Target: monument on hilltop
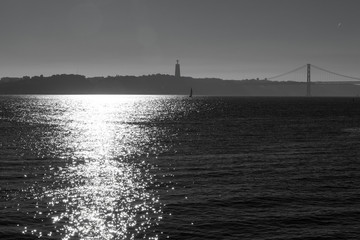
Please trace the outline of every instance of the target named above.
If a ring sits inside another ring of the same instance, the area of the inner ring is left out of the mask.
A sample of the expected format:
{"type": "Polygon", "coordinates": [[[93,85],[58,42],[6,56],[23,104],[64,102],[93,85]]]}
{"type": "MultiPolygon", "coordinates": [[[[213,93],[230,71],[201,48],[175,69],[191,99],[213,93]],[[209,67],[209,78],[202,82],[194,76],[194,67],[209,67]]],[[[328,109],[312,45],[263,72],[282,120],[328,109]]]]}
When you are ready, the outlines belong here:
{"type": "Polygon", "coordinates": [[[180,78],[181,77],[180,72],[180,67],[179,60],[177,60],[177,62],[175,66],[175,76],[176,78],[180,78]]]}

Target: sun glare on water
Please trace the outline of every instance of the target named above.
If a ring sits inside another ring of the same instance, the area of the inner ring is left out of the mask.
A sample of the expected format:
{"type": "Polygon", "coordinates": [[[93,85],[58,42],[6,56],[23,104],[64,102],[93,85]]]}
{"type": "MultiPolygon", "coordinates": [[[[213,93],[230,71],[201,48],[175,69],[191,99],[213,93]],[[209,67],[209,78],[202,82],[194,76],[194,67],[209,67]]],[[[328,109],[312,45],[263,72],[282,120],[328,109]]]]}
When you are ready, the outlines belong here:
{"type": "Polygon", "coordinates": [[[146,154],[140,146],[146,144],[146,133],[133,122],[138,120],[136,116],[141,114],[141,101],[145,97],[135,96],[69,96],[63,100],[60,107],[63,111],[55,117],[60,126],[59,130],[63,135],[57,139],[58,145],[56,150],[67,163],[64,167],[54,164],[51,168],[46,180],[49,184],[44,187],[44,191],[37,193],[39,199],[47,202],[47,217],[51,219],[53,227],[52,231],[36,233],[37,235],[60,236],[62,240],[73,239],[157,239],[158,235],[150,230],[158,224],[162,217],[162,211],[159,199],[155,192],[148,190],[148,186],[154,182],[153,177],[149,172],[149,167],[142,156],[146,154]]]}

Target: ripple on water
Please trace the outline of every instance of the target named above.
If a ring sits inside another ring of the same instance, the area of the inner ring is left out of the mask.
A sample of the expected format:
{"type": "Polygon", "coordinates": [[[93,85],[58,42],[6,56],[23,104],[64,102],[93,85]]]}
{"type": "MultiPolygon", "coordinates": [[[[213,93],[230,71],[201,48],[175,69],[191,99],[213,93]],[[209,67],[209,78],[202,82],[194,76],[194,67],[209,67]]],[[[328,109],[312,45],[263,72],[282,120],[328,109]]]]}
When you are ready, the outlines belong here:
{"type": "Polygon", "coordinates": [[[46,235],[51,236],[57,235],[64,239],[70,239],[71,237],[109,239],[133,239],[141,237],[148,239],[158,239],[157,235],[149,230],[158,224],[161,219],[162,209],[158,197],[155,192],[148,190],[148,186],[152,183],[152,177],[144,165],[115,160],[103,160],[97,161],[89,160],[79,164],[75,162],[67,167],[57,169],[54,175],[48,175],[48,182],[54,181],[52,185],[46,184],[33,192],[38,200],[37,204],[46,202],[47,206],[38,208],[34,214],[34,218],[42,218],[45,213],[52,222],[44,229],[37,229],[25,228],[23,233],[31,233],[38,236],[46,235]]]}

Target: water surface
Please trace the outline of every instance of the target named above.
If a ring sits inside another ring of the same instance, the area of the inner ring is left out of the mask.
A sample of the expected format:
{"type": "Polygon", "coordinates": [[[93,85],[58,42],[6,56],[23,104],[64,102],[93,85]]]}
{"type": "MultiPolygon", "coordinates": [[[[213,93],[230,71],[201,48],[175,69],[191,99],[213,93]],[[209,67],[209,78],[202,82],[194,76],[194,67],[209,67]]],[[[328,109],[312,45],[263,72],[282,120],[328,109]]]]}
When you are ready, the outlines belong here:
{"type": "Polygon", "coordinates": [[[359,239],[360,199],[360,103],[349,98],[259,98],[205,97],[106,95],[43,96],[38,95],[21,96],[0,96],[0,239],[232,239],[359,239]]]}

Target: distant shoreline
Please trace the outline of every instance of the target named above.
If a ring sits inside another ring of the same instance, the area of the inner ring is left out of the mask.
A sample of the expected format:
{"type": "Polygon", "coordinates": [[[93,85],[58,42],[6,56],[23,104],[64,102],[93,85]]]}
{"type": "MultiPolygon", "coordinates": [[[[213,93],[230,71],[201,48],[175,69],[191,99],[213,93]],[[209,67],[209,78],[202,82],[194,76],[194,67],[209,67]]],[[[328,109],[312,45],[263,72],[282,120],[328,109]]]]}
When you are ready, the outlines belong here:
{"type": "MultiPolygon", "coordinates": [[[[86,77],[82,75],[70,74],[62,74],[47,77],[41,76],[14,78],[2,78],[0,81],[0,94],[44,94],[48,95],[55,94],[127,94],[150,95],[188,95],[191,87],[194,91],[194,95],[219,96],[291,96],[300,97],[306,95],[306,82],[300,82],[288,81],[284,82],[255,79],[245,80],[225,80],[217,78],[208,78],[176,77],[171,75],[157,74],[141,76],[119,76],[97,77],[86,77]]],[[[360,95],[360,81],[349,81],[347,82],[315,82],[311,84],[311,96],[335,96],[354,97],[360,95]]]]}

